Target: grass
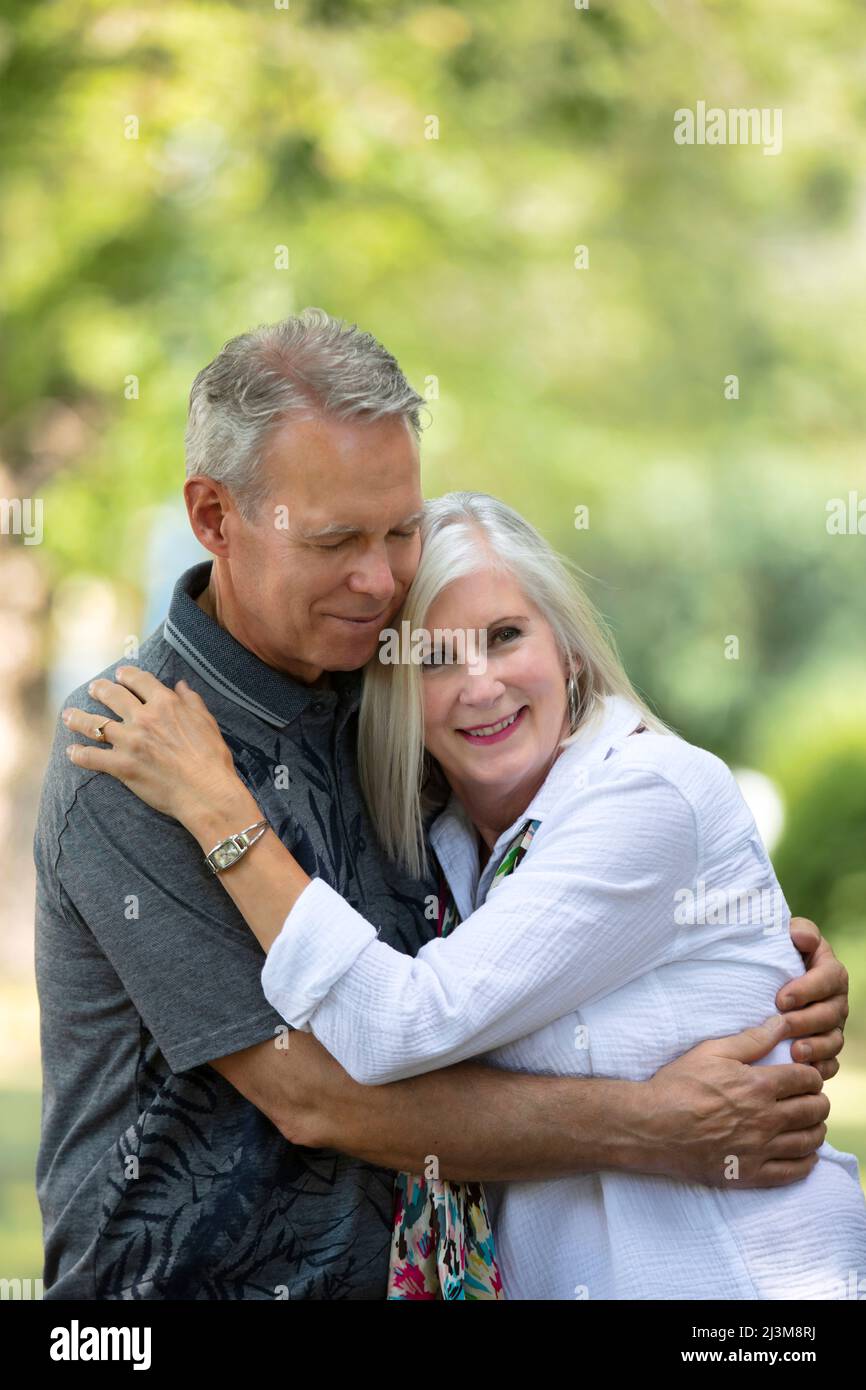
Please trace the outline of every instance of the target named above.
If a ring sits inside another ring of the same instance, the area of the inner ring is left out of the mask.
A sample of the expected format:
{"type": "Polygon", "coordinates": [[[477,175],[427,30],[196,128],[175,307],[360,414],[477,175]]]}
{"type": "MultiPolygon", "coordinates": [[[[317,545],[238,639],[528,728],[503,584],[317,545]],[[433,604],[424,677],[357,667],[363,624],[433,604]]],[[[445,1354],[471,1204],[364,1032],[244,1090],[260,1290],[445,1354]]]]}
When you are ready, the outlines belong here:
{"type": "Polygon", "coordinates": [[[40,1124],[40,1098],[39,1091],[0,1091],[0,1278],[41,1278],[42,1269],[41,1220],[35,1189],[35,1166],[40,1124]]]}

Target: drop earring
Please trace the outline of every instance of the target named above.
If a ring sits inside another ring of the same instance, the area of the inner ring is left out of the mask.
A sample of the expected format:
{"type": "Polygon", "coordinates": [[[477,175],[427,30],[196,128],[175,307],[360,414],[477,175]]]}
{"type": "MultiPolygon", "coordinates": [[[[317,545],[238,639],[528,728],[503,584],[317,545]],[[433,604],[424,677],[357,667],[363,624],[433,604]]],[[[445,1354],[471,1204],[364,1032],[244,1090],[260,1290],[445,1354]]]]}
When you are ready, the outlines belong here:
{"type": "Polygon", "coordinates": [[[576,729],[580,711],[580,698],[576,678],[574,672],[570,673],[567,683],[567,695],[570,727],[572,732],[576,729]]]}

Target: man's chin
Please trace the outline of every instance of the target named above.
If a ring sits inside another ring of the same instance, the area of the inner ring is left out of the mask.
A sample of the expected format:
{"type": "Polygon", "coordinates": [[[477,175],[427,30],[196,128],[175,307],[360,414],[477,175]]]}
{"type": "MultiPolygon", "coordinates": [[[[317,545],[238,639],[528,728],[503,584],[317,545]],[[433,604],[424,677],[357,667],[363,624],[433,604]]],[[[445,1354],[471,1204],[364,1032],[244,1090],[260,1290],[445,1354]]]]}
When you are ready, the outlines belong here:
{"type": "Polygon", "coordinates": [[[366,665],[376,654],[379,649],[379,632],[373,633],[360,632],[356,635],[349,633],[344,636],[332,639],[320,648],[320,656],[322,668],[331,671],[349,671],[358,669],[366,665]]]}

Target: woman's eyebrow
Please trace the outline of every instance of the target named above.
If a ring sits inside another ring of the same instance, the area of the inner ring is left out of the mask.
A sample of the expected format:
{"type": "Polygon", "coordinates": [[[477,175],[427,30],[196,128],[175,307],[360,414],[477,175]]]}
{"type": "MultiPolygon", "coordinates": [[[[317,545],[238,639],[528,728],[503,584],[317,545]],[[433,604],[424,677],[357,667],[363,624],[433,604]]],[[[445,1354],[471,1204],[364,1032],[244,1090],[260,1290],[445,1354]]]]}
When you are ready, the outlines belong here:
{"type": "Polygon", "coordinates": [[[490,629],[501,624],[518,622],[529,622],[529,615],[519,615],[508,615],[492,620],[485,625],[490,629]]]}

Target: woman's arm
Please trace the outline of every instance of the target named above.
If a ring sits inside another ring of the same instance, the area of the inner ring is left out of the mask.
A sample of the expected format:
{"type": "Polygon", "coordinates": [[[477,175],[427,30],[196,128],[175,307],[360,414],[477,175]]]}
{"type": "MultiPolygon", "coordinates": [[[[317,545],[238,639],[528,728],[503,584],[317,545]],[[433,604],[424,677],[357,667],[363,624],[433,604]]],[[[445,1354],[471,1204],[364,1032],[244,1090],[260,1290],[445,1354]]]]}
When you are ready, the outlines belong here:
{"type": "Polygon", "coordinates": [[[691,807],[672,784],[651,769],[624,768],[600,783],[573,794],[557,809],[555,825],[541,829],[518,871],[501,881],[488,900],[447,937],[431,941],[412,959],[378,941],[373,927],[320,879],[313,880],[299,896],[268,956],[262,979],[268,1001],[295,1027],[308,1027],[354,1078],[365,1084],[379,1084],[453,1064],[518,1039],[578,1009],[584,1003],[641,976],[684,952],[686,942],[674,926],[675,890],[695,883],[698,860],[696,829],[691,807]]]}
{"type": "MultiPolygon", "coordinates": [[[[581,795],[555,829],[540,835],[518,873],[503,881],[489,901],[449,938],[429,943],[414,961],[376,941],[376,930],[320,880],[311,881],[271,831],[220,879],[267,952],[279,936],[279,960],[269,961],[264,977],[269,997],[291,1022],[314,1031],[351,1074],[383,1081],[443,1066],[525,1034],[671,957],[673,891],[690,885],[695,875],[695,831],[691,810],[678,791],[656,772],[632,772],[581,795]]],[[[231,756],[203,701],[181,682],[174,694],[148,673],[127,667],[117,672],[129,689],[108,681],[95,682],[93,693],[125,720],[107,725],[108,749],[74,746],[75,761],[116,776],[150,804],[184,822],[206,853],[220,840],[259,819],[261,810],[234,770],[231,756]]],[[[71,710],[68,726],[92,737],[93,716],[71,710]]]]}
{"type": "MultiPolygon", "coordinates": [[[[671,958],[678,948],[673,926],[674,890],[694,884],[698,861],[693,809],[676,788],[653,771],[625,769],[601,783],[573,793],[551,827],[544,823],[518,872],[502,880],[487,902],[447,938],[430,941],[414,959],[377,941],[377,930],[321,879],[310,880],[271,830],[219,878],[269,955],[262,981],[266,997],[292,1026],[310,1029],[353,1077],[366,1084],[394,1080],[461,1061],[533,1031],[579,1007],[582,1001],[622,984],[671,958]]],[[[260,808],[238,777],[214,720],[199,697],[180,684],[174,700],[163,699],[164,686],[148,673],[122,668],[134,692],[99,680],[92,692],[122,712],[125,724],[105,729],[116,746],[105,750],[74,750],[135,779],[138,794],[183,822],[204,851],[261,818],[260,808]]]]}
{"type": "MultiPolygon", "coordinates": [[[[282,929],[286,916],[312,881],[269,826],[264,835],[230,868],[219,873],[219,880],[233,900],[264,950],[268,952],[282,929]]],[[[260,807],[244,783],[235,775],[214,788],[212,805],[191,808],[182,822],[197,840],[205,856],[223,840],[264,818],[260,807]]]]}

